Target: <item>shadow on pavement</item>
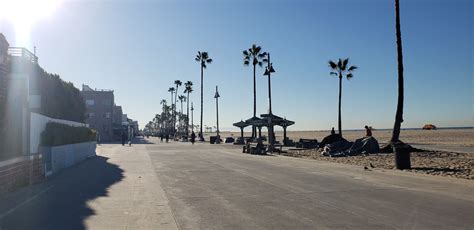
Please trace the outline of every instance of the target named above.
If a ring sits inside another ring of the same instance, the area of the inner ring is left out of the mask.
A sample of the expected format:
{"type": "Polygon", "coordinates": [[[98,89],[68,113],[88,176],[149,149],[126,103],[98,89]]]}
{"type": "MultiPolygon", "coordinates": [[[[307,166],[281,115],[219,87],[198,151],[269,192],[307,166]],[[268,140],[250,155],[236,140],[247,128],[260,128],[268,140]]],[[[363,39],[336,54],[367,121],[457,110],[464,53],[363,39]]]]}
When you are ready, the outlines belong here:
{"type": "Polygon", "coordinates": [[[95,214],[94,210],[88,207],[87,202],[100,197],[108,196],[107,188],[123,179],[123,170],[116,165],[108,162],[106,157],[98,156],[83,162],[78,165],[63,171],[46,182],[54,187],[4,217],[0,223],[0,229],[85,229],[86,227],[84,223],[87,218],[95,214]]]}

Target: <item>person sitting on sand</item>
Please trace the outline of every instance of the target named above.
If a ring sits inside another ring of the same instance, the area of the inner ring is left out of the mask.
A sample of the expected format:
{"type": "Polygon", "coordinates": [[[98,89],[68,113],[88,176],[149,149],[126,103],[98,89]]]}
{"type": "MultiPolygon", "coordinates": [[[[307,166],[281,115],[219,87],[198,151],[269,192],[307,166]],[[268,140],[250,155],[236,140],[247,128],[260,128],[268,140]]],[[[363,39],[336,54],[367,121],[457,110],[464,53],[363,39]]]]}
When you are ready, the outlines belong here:
{"type": "Polygon", "coordinates": [[[371,127],[370,129],[367,125],[365,126],[366,132],[366,136],[368,137],[372,136],[372,134],[371,127]]]}

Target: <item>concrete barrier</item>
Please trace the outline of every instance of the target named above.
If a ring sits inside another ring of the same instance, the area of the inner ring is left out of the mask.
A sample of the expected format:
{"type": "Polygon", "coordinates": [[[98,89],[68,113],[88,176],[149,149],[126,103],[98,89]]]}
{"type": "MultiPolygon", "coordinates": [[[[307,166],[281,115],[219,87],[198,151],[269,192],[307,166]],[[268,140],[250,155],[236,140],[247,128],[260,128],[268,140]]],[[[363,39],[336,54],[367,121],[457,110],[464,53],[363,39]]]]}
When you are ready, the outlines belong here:
{"type": "Polygon", "coordinates": [[[45,176],[49,176],[58,172],[63,169],[70,167],[78,163],[83,161],[88,158],[96,156],[96,146],[97,142],[88,142],[80,143],[58,146],[46,146],[40,147],[40,153],[43,154],[43,159],[45,171],[45,176]]]}

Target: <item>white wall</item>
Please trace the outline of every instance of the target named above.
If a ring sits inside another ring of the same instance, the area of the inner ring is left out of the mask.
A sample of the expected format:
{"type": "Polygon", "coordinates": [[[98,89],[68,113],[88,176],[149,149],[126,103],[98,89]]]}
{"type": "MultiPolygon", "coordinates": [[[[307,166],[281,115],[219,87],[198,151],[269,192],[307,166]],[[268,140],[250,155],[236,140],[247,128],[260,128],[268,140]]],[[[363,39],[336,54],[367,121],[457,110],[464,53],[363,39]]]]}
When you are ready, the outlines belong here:
{"type": "Polygon", "coordinates": [[[30,134],[30,154],[34,154],[39,152],[38,151],[41,139],[41,133],[45,130],[46,126],[46,124],[50,122],[54,122],[73,126],[78,127],[88,127],[88,125],[87,124],[71,121],[51,118],[35,113],[31,113],[30,134]]]}

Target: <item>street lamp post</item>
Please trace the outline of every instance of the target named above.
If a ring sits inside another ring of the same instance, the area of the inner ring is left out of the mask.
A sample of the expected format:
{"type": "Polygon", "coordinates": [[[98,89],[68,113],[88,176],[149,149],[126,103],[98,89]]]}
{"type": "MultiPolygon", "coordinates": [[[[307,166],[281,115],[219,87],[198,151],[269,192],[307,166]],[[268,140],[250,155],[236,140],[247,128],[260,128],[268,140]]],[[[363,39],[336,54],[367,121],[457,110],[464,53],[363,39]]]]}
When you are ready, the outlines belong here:
{"type": "Polygon", "coordinates": [[[269,104],[268,113],[269,115],[267,119],[268,119],[268,127],[269,145],[268,149],[271,153],[273,151],[274,137],[274,128],[272,122],[272,112],[271,93],[271,73],[274,73],[275,71],[270,60],[270,55],[268,52],[268,64],[265,70],[265,71],[264,75],[268,76],[268,96],[269,104]]]}
{"type": "Polygon", "coordinates": [[[217,135],[216,140],[216,144],[219,144],[220,143],[219,126],[219,121],[218,104],[218,99],[220,96],[218,92],[218,86],[216,86],[216,90],[214,98],[216,99],[216,114],[217,122],[216,131],[217,135]]]}

